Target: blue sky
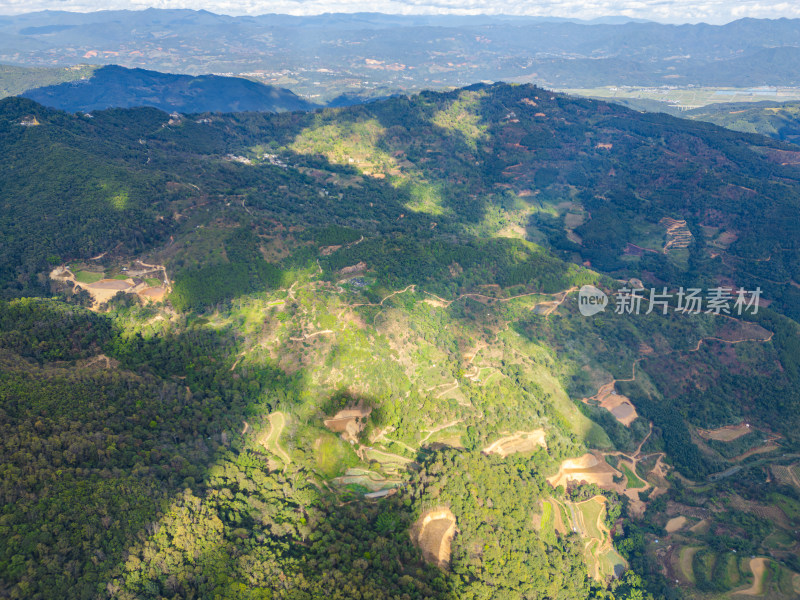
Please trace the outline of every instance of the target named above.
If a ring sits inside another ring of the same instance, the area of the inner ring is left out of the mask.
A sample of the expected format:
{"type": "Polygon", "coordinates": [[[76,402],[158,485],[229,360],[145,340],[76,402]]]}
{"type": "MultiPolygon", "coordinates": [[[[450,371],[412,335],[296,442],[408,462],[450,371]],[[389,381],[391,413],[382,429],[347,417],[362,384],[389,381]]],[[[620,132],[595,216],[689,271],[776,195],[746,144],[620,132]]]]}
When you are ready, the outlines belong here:
{"type": "Polygon", "coordinates": [[[285,13],[298,15],[328,12],[345,12],[368,11],[402,14],[516,14],[583,18],[588,19],[602,16],[617,15],[674,23],[691,22],[725,23],[743,17],[768,18],[789,17],[800,18],[800,0],[596,0],[591,2],[580,0],[298,0],[0,0],[0,14],[12,14],[47,9],[79,11],[83,12],[106,9],[183,8],[202,8],[216,13],[237,14],[285,13]]]}

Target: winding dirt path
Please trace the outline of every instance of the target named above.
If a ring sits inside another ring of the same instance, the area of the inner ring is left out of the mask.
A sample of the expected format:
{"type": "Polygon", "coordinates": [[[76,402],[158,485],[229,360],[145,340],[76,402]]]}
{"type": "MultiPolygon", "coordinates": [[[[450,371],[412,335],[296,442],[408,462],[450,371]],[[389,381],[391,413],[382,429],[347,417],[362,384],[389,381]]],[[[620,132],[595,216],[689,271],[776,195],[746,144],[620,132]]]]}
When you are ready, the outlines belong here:
{"type": "Polygon", "coordinates": [[[539,303],[533,307],[554,304],[544,316],[548,316],[558,308],[564,301],[570,292],[578,291],[576,286],[569,289],[550,294],[539,292],[533,292],[507,297],[500,298],[477,293],[468,293],[462,294],[451,300],[446,300],[436,295],[426,291],[422,292],[447,307],[465,298],[480,298],[500,302],[507,302],[517,299],[532,296],[550,296],[558,299],[556,300],[539,303]]]}
{"type": "Polygon", "coordinates": [[[237,357],[230,369],[231,373],[234,370],[241,360],[245,355],[244,351],[237,356],[237,357]]]}
{"type": "Polygon", "coordinates": [[[104,354],[100,354],[88,360],[90,361],[85,364],[85,367],[89,367],[101,362],[105,361],[105,368],[107,369],[111,368],[111,359],[104,354]]]}
{"type": "Polygon", "coordinates": [[[443,384],[448,386],[448,388],[438,393],[435,398],[439,399],[446,394],[452,392],[456,390],[460,387],[457,379],[454,379],[454,382],[451,384],[443,384]]]}
{"type": "MultiPolygon", "coordinates": [[[[667,356],[674,353],[690,353],[699,351],[702,343],[709,340],[716,341],[723,343],[736,344],[746,342],[760,342],[765,343],[770,341],[774,335],[774,332],[769,332],[768,338],[749,338],[737,340],[727,340],[720,338],[711,336],[700,338],[694,348],[686,350],[674,349],[661,356],[667,356]]],[[[598,393],[586,400],[596,399],[604,390],[608,388],[612,389],[619,382],[632,382],[636,381],[636,368],[639,362],[651,356],[645,355],[634,360],[632,364],[632,374],[630,378],[622,379],[612,379],[612,381],[603,385],[598,388],[598,393]]],[[[739,320],[731,317],[727,317],[735,321],[739,320]]]]}
{"type": "Polygon", "coordinates": [[[564,303],[570,292],[577,291],[577,287],[573,287],[556,294],[555,295],[561,294],[561,298],[559,300],[552,303],[545,302],[537,304],[534,308],[548,304],[552,304],[546,311],[541,313],[546,319],[557,310],[559,306],[564,303]]]}
{"type": "Polygon", "coordinates": [[[136,262],[142,266],[146,268],[163,271],[164,275],[164,280],[167,287],[171,287],[171,283],[168,277],[166,268],[162,265],[156,265],[145,263],[140,260],[134,262],[136,262]]]}
{"type": "Polygon", "coordinates": [[[268,432],[263,432],[259,437],[258,442],[271,453],[277,454],[286,464],[291,463],[291,459],[287,452],[280,446],[280,436],[285,426],[286,420],[284,413],[280,412],[274,412],[269,415],[270,428],[268,432]]]}
{"type": "Polygon", "coordinates": [[[300,337],[290,337],[289,339],[292,341],[303,341],[318,335],[335,333],[333,332],[335,331],[328,329],[324,330],[320,330],[309,334],[305,334],[300,337]]]}
{"type": "MultiPolygon", "coordinates": [[[[661,461],[665,454],[659,453],[642,456],[641,451],[644,445],[650,437],[653,431],[653,423],[649,422],[649,432],[640,443],[632,456],[619,452],[608,452],[603,455],[623,457],[631,463],[629,467],[635,475],[638,461],[651,456],[657,455],[658,459],[651,473],[661,470],[656,475],[663,476],[663,466],[661,461]]],[[[775,332],[769,332],[769,336],[765,338],[750,338],[735,340],[727,340],[712,336],[700,338],[694,348],[686,350],[676,349],[670,351],[662,356],[678,352],[698,352],[703,342],[711,340],[723,343],[735,344],[745,342],[760,342],[765,343],[771,341],[775,332]]],[[[644,512],[645,503],[639,499],[639,493],[647,490],[652,487],[654,492],[659,491],[658,487],[643,479],[644,487],[638,488],[629,488],[625,486],[623,493],[631,499],[631,508],[636,512],[644,512]]],[[[601,385],[596,395],[589,398],[583,398],[584,402],[600,397],[614,388],[618,382],[631,382],[636,381],[637,374],[636,370],[639,362],[650,356],[646,355],[634,360],[632,364],[632,373],[630,378],[622,379],[613,379],[608,383],[601,385]]],[[[772,448],[768,443],[775,441],[771,438],[767,444],[751,450],[746,453],[748,456],[754,453],[767,451],[772,448]]],[[[724,315],[720,315],[731,319],[738,322],[738,319],[724,315]]]]}
{"type": "Polygon", "coordinates": [[[651,435],[653,430],[653,425],[651,421],[649,424],[649,430],[647,434],[643,439],[637,448],[636,452],[634,454],[634,459],[636,459],[640,456],[641,450],[644,445],[651,435]]]}
{"type": "Polygon", "coordinates": [[[404,293],[410,290],[415,291],[416,287],[416,284],[411,284],[402,290],[395,291],[389,294],[383,298],[380,302],[376,303],[358,303],[349,305],[349,308],[352,308],[366,306],[383,306],[384,302],[390,298],[396,295],[404,293]]]}
{"type": "Polygon", "coordinates": [[[463,418],[459,418],[459,419],[437,426],[432,429],[428,430],[428,434],[420,442],[420,448],[430,437],[430,436],[439,431],[446,429],[455,425],[461,422],[463,422],[463,418]]]}

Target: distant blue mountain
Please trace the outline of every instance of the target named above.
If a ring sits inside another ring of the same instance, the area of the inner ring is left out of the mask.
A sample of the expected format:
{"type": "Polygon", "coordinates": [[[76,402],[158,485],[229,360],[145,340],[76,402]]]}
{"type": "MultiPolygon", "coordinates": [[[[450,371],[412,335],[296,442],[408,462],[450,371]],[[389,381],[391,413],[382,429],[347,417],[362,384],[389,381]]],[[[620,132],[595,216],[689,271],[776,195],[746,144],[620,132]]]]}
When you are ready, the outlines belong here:
{"type": "Polygon", "coordinates": [[[114,65],[98,68],[90,78],[28,90],[23,96],[47,106],[71,112],[99,110],[113,107],[126,108],[142,106],[154,107],[169,112],[193,113],[208,112],[239,112],[248,111],[271,112],[304,111],[315,109],[315,105],[301,98],[289,90],[266,85],[241,78],[210,75],[196,76],[170,74],[141,69],[130,69],[114,65]]]}

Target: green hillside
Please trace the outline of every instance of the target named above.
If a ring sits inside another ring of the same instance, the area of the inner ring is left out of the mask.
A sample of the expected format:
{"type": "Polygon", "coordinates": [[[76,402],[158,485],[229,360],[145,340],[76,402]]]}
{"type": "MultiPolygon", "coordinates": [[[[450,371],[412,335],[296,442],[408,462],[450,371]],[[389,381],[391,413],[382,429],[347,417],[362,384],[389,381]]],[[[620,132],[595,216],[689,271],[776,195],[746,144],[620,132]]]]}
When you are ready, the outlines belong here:
{"type": "Polygon", "coordinates": [[[800,422],[796,225],[800,170],[784,158],[794,147],[776,140],[522,86],[497,84],[304,114],[230,114],[174,119],[154,109],[100,111],[90,119],[49,110],[23,99],[0,100],[1,233],[0,408],[2,483],[0,578],[9,597],[218,598],[632,598],[720,597],[749,586],[751,554],[774,564],[763,583],[773,598],[790,598],[797,562],[800,492],[795,474],[800,422]],[[579,312],[578,288],[594,284],[616,301],[633,278],[659,291],[736,285],[763,291],[759,311],[682,314],[674,303],[632,315],[607,310],[588,317],[579,312]],[[618,411],[624,399],[636,410],[629,419],[618,411]]]}
{"type": "Polygon", "coordinates": [[[687,117],[694,119],[711,122],[724,127],[738,131],[759,134],[794,143],[800,141],[800,104],[793,102],[761,102],[754,105],[730,104],[724,104],[712,105],[703,109],[697,109],[687,112],[687,117]]]}
{"type": "Polygon", "coordinates": [[[97,67],[86,65],[79,65],[68,67],[51,68],[47,67],[27,67],[12,65],[0,64],[0,98],[18,95],[29,89],[75,81],[85,77],[89,77],[97,67]]]}

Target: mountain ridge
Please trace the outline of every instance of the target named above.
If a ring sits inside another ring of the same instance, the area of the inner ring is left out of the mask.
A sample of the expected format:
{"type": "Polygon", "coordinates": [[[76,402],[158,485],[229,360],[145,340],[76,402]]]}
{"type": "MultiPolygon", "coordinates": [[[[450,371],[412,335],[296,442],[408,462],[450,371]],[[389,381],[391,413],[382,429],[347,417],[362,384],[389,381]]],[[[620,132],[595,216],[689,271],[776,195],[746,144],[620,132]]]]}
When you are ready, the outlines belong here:
{"type": "Polygon", "coordinates": [[[278,112],[298,110],[311,110],[318,107],[288,90],[269,86],[241,78],[212,75],[195,76],[165,73],[137,68],[130,69],[116,65],[108,65],[96,69],[89,78],[28,90],[21,95],[45,105],[70,112],[149,106],[170,112],[194,113],[211,112],[240,112],[255,111],[278,112]]]}

